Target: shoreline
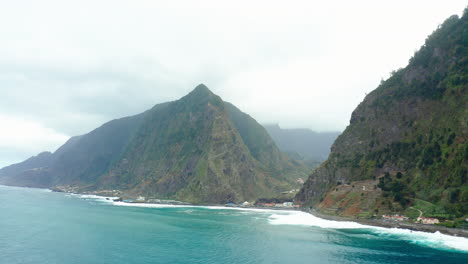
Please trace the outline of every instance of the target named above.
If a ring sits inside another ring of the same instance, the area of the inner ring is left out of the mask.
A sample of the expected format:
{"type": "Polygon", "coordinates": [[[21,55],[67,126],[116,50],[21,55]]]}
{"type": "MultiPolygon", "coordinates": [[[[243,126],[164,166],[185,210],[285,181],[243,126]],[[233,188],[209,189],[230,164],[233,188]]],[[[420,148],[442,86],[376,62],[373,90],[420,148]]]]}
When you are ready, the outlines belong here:
{"type": "Polygon", "coordinates": [[[338,216],[334,216],[322,214],[312,209],[301,208],[303,212],[308,213],[316,217],[321,218],[327,220],[345,222],[353,222],[365,225],[372,226],[387,228],[396,228],[405,229],[413,231],[417,231],[429,233],[434,233],[439,232],[443,234],[452,236],[457,237],[461,237],[468,238],[468,230],[461,229],[455,228],[449,228],[442,226],[412,223],[389,221],[378,219],[361,219],[342,217],[338,216]]]}
{"type": "MultiPolygon", "coordinates": [[[[228,206],[220,204],[190,204],[188,205],[173,205],[176,206],[185,207],[189,206],[194,207],[213,207],[238,210],[248,210],[250,209],[255,210],[276,211],[299,212],[303,212],[325,220],[344,222],[352,222],[372,227],[395,228],[403,229],[428,233],[432,234],[438,232],[455,237],[461,237],[468,238],[468,230],[453,228],[448,228],[443,226],[429,225],[414,223],[398,222],[379,219],[359,219],[328,215],[322,214],[312,209],[301,208],[273,207],[269,208],[265,207],[248,206],[244,207],[236,206],[228,206]]],[[[126,203],[130,206],[137,204],[150,205],[158,205],[158,203],[126,203]]],[[[171,205],[169,204],[165,204],[159,203],[159,205],[171,205]]]]}
{"type": "MultiPolygon", "coordinates": [[[[461,237],[468,238],[468,230],[453,228],[449,228],[442,226],[413,223],[398,222],[379,219],[361,219],[337,216],[328,215],[320,213],[313,209],[302,208],[272,207],[271,208],[250,206],[247,207],[227,206],[223,204],[175,204],[153,203],[142,203],[138,202],[134,203],[121,202],[129,206],[141,204],[154,205],[168,205],[184,207],[192,206],[195,207],[220,207],[228,209],[246,209],[265,210],[265,211],[269,210],[297,212],[302,212],[307,213],[322,219],[341,222],[352,222],[364,225],[378,227],[389,228],[396,228],[429,233],[434,233],[438,232],[455,237],[461,237]]],[[[78,195],[92,195],[104,198],[116,202],[111,197],[98,194],[86,193],[77,193],[64,191],[51,188],[36,188],[39,189],[44,189],[53,192],[60,192],[78,195]]],[[[15,186],[7,186],[10,187],[17,187],[15,186]]],[[[26,187],[20,187],[21,189],[26,187]]]]}
{"type": "Polygon", "coordinates": [[[455,237],[461,237],[468,238],[468,230],[453,228],[448,228],[443,226],[433,225],[428,225],[416,223],[398,222],[379,219],[359,219],[328,215],[322,214],[312,209],[300,208],[276,207],[267,207],[245,206],[246,207],[238,206],[228,206],[221,204],[194,204],[178,205],[158,203],[129,203],[123,202],[129,206],[141,204],[145,205],[170,205],[184,207],[213,207],[238,210],[255,210],[276,211],[299,212],[303,212],[325,220],[344,222],[352,222],[372,227],[395,228],[403,229],[428,233],[432,234],[438,232],[455,237]]]}

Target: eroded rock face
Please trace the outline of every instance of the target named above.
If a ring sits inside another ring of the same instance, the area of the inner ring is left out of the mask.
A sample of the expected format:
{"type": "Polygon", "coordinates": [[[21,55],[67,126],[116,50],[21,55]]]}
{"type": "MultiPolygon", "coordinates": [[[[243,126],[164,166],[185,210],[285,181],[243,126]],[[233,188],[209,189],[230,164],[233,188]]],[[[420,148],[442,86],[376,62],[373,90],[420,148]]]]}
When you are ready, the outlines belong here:
{"type": "Polygon", "coordinates": [[[352,205],[337,202],[331,206],[330,194],[341,184],[352,184],[358,181],[377,180],[387,175],[379,190],[387,196],[383,201],[372,196],[373,203],[366,203],[367,210],[390,206],[380,206],[376,203],[388,204],[387,202],[399,204],[403,208],[415,198],[432,202],[440,208],[459,215],[468,211],[463,205],[468,201],[467,181],[468,139],[468,101],[467,94],[468,72],[467,68],[468,54],[466,38],[462,37],[467,26],[467,13],[461,18],[451,17],[427,39],[426,44],[414,56],[407,67],[399,70],[366,97],[352,113],[350,124],[334,143],[329,158],[311,174],[296,198],[308,206],[324,207],[324,199],[329,207],[334,206],[343,212],[352,205]]]}

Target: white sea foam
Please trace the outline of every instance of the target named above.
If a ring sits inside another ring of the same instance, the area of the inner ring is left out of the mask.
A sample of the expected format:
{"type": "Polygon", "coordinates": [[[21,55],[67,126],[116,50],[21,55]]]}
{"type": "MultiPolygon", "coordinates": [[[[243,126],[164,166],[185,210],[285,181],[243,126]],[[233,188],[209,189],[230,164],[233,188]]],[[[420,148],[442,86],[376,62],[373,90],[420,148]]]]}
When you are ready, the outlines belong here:
{"type": "Polygon", "coordinates": [[[210,206],[188,205],[178,205],[164,204],[142,203],[132,203],[122,202],[118,201],[120,202],[113,202],[114,205],[121,206],[135,207],[156,208],[199,208],[215,210],[236,210],[241,211],[263,213],[268,213],[279,212],[288,213],[292,211],[282,210],[263,209],[253,208],[228,207],[220,206],[210,206]]]}
{"type": "Polygon", "coordinates": [[[77,197],[82,199],[91,200],[95,200],[101,202],[115,203],[114,202],[114,200],[120,198],[118,197],[110,197],[100,196],[89,194],[76,194],[70,193],[69,196],[73,197],[77,197]]]}
{"type": "Polygon", "coordinates": [[[468,252],[468,239],[463,237],[458,237],[442,234],[439,232],[432,233],[417,231],[412,231],[407,229],[391,228],[384,228],[376,227],[373,231],[378,234],[382,237],[391,237],[393,236],[410,242],[415,244],[437,248],[455,249],[456,250],[468,252]]]}
{"type": "Polygon", "coordinates": [[[77,195],[81,198],[88,199],[101,199],[105,197],[95,195],[85,194],[79,194],[77,195]]]}
{"type": "Polygon", "coordinates": [[[280,213],[289,213],[293,211],[283,210],[264,209],[254,208],[250,208],[234,207],[214,206],[201,206],[201,207],[206,209],[221,210],[234,210],[250,212],[267,213],[275,213],[273,212],[280,213]]]}
{"type": "Polygon", "coordinates": [[[463,237],[458,237],[442,234],[438,232],[432,233],[417,231],[412,231],[407,229],[378,227],[365,225],[353,222],[332,221],[319,218],[307,213],[301,212],[291,212],[288,214],[272,214],[269,218],[269,223],[275,225],[295,225],[314,226],[323,228],[344,229],[368,229],[379,236],[385,238],[401,239],[415,244],[437,248],[453,249],[463,251],[468,251],[468,239],[463,237]]]}
{"type": "Polygon", "coordinates": [[[468,252],[468,238],[458,237],[442,234],[438,232],[434,233],[430,233],[396,228],[389,228],[370,226],[348,221],[335,221],[323,219],[307,213],[299,211],[280,210],[249,208],[215,206],[178,205],[161,204],[139,203],[113,202],[116,197],[106,197],[111,200],[108,200],[104,197],[92,195],[80,195],[81,198],[90,199],[98,199],[111,202],[117,206],[139,207],[152,208],[200,208],[216,210],[234,210],[257,213],[268,214],[268,223],[274,225],[292,225],[313,226],[322,228],[341,229],[368,229],[375,234],[383,238],[404,240],[416,244],[441,249],[451,249],[468,252]]]}
{"type": "Polygon", "coordinates": [[[307,213],[298,211],[288,211],[287,210],[288,214],[272,214],[269,218],[269,223],[275,225],[295,225],[314,226],[324,228],[346,229],[353,228],[367,228],[369,227],[358,223],[352,222],[334,221],[322,219],[307,213]]]}
{"type": "Polygon", "coordinates": [[[119,202],[113,202],[113,204],[119,206],[136,207],[155,208],[183,208],[196,207],[198,206],[188,205],[177,205],[163,204],[143,203],[130,203],[118,201],[119,202]]]}

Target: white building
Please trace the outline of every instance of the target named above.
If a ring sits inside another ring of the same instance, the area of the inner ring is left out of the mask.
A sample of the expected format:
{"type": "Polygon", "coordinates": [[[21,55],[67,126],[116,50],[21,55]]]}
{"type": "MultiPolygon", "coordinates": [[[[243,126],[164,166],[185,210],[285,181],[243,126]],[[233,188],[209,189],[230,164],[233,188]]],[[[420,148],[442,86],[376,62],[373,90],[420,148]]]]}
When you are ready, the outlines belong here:
{"type": "Polygon", "coordinates": [[[438,224],[439,222],[439,220],[435,218],[419,217],[418,216],[417,221],[423,224],[438,224]]]}

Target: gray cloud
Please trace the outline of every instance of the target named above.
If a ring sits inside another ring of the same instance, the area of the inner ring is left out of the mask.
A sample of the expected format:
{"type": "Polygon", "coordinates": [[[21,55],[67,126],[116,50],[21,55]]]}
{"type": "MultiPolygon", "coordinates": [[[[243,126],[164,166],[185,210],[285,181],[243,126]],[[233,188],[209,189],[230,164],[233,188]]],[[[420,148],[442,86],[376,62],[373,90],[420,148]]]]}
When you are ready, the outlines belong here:
{"type": "Polygon", "coordinates": [[[75,1],[27,1],[19,0],[1,3],[0,10],[0,116],[11,124],[0,132],[0,167],[11,161],[18,161],[34,154],[42,147],[52,151],[70,136],[85,133],[111,119],[139,113],[158,103],[176,99],[186,94],[199,83],[204,83],[224,99],[233,103],[262,123],[279,123],[284,127],[306,127],[320,131],[345,129],[351,112],[363,98],[391,71],[405,65],[412,54],[424,41],[425,37],[451,14],[461,13],[466,4],[463,0],[446,2],[434,1],[393,1],[386,3],[371,1],[235,1],[75,1]],[[34,138],[30,141],[10,139],[24,126],[36,128],[20,132],[22,139],[34,138]],[[33,133],[40,134],[42,138],[33,137],[33,133]],[[8,142],[16,142],[17,149],[8,142]]]}

